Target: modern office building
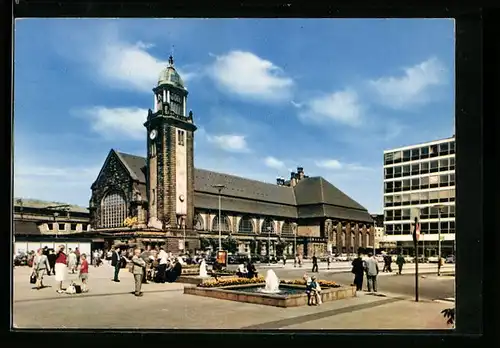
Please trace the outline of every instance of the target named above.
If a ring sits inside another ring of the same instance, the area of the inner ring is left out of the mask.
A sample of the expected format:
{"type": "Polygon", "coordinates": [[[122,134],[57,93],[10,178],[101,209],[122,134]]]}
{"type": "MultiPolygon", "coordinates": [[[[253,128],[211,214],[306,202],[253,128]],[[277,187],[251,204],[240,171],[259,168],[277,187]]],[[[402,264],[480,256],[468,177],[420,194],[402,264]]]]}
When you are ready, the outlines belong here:
{"type": "Polygon", "coordinates": [[[413,208],[418,208],[420,213],[420,224],[421,233],[419,241],[420,254],[424,249],[426,255],[436,255],[438,247],[438,235],[441,231],[441,241],[442,255],[453,254],[455,237],[455,138],[451,137],[426,143],[398,148],[384,151],[384,208],[385,242],[396,242],[396,247],[408,253],[413,253],[413,244],[411,230],[411,216],[413,208]]]}

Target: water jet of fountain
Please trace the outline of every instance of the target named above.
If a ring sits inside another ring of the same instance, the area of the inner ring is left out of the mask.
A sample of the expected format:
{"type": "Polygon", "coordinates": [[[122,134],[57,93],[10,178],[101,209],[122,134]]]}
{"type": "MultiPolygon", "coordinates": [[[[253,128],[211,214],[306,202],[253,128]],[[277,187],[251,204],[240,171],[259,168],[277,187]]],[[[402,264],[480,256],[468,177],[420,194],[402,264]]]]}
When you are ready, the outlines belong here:
{"type": "Polygon", "coordinates": [[[266,279],[265,280],[266,284],[264,290],[263,288],[262,292],[267,293],[278,293],[280,292],[279,288],[280,280],[272,269],[271,269],[267,271],[266,279]]]}
{"type": "Polygon", "coordinates": [[[203,259],[200,265],[199,276],[202,277],[208,277],[206,266],[206,261],[203,259]]]}

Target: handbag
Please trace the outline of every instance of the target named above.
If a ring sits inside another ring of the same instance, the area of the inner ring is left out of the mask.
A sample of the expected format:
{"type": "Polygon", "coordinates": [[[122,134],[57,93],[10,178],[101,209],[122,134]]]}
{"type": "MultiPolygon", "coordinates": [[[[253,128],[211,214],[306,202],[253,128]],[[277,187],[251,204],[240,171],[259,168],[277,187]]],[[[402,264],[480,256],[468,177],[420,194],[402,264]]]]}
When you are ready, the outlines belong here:
{"type": "Polygon", "coordinates": [[[36,276],[34,272],[30,275],[30,284],[36,284],[36,276]]]}

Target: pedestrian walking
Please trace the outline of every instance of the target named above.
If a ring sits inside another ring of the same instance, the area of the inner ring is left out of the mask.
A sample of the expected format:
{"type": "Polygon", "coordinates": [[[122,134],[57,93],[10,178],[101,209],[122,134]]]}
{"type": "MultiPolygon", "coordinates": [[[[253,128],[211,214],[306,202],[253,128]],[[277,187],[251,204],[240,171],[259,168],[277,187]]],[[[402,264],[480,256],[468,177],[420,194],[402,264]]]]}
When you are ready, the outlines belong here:
{"type": "Polygon", "coordinates": [[[64,252],[65,248],[62,244],[58,247],[58,251],[56,255],[55,266],[55,281],[59,283],[59,286],[57,292],[60,293],[64,293],[63,287],[63,283],[67,278],[68,271],[67,262],[67,257],[65,253],[64,252]]]}
{"type": "Polygon", "coordinates": [[[377,292],[377,278],[379,271],[378,263],[372,253],[369,253],[367,258],[365,262],[365,267],[367,278],[367,282],[368,292],[377,292]]]}
{"type": "Polygon", "coordinates": [[[296,269],[298,262],[299,264],[299,258],[298,254],[296,254],[294,260],[294,266],[296,269]]]}
{"type": "Polygon", "coordinates": [[[73,249],[69,249],[68,260],[68,268],[71,272],[73,274],[75,273],[77,265],[77,257],[74,251],[71,250],[73,249]]]}
{"type": "Polygon", "coordinates": [[[143,275],[143,281],[142,279],[143,284],[147,284],[148,282],[147,278],[147,274],[149,270],[150,266],[150,257],[152,254],[150,245],[148,245],[145,250],[141,253],[141,258],[146,262],[146,266],[145,271],[143,275]]]}
{"type": "Polygon", "coordinates": [[[56,257],[57,257],[54,249],[50,249],[49,251],[48,258],[49,265],[50,267],[47,274],[50,276],[51,274],[54,275],[55,275],[55,267],[56,257]]]}
{"type": "Polygon", "coordinates": [[[33,265],[33,269],[32,267],[33,272],[36,276],[36,289],[38,290],[44,287],[43,284],[43,278],[47,271],[50,267],[47,256],[44,254],[42,249],[38,249],[37,253],[34,258],[33,265]]]}
{"type": "Polygon", "coordinates": [[[139,249],[135,249],[133,259],[132,257],[133,268],[133,272],[135,283],[135,293],[134,291],[135,296],[143,296],[143,293],[141,291],[143,275],[145,270],[146,264],[146,263],[141,257],[141,250],[139,249]]]}
{"type": "Polygon", "coordinates": [[[384,258],[385,263],[386,261],[387,268],[387,272],[392,273],[392,256],[390,255],[386,255],[384,258]]]}
{"type": "Polygon", "coordinates": [[[286,257],[284,253],[282,256],[283,267],[284,266],[286,266],[286,257]]]}
{"type": "Polygon", "coordinates": [[[316,255],[313,255],[312,260],[313,265],[312,267],[312,271],[310,272],[318,272],[318,268],[317,259],[316,255]]]}
{"type": "Polygon", "coordinates": [[[331,259],[331,255],[328,255],[327,258],[327,268],[329,271],[330,267],[331,259]]]}
{"type": "Polygon", "coordinates": [[[112,248],[112,253],[111,264],[114,268],[114,276],[113,281],[116,282],[120,282],[119,277],[119,273],[121,265],[122,257],[120,252],[120,248],[112,248]]]}
{"type": "Polygon", "coordinates": [[[353,282],[356,287],[356,291],[362,291],[363,280],[365,268],[364,261],[362,260],[361,253],[358,253],[358,256],[352,262],[352,271],[351,271],[354,275],[354,280],[353,282]]]}
{"type": "Polygon", "coordinates": [[[406,262],[402,254],[399,254],[396,260],[396,263],[398,267],[398,274],[401,275],[402,273],[403,266],[406,262]]]}

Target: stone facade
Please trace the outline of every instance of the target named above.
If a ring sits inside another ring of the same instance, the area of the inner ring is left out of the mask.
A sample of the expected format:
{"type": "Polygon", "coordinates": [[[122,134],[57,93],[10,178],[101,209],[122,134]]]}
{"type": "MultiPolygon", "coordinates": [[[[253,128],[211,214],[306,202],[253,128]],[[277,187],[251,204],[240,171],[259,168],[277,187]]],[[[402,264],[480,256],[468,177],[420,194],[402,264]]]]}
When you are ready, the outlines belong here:
{"type": "MultiPolygon", "coordinates": [[[[201,237],[218,238],[218,229],[213,223],[218,214],[216,197],[221,200],[220,192],[213,185],[231,186],[223,193],[225,201],[222,214],[228,222],[228,230],[222,230],[223,237],[234,236],[239,242],[239,250],[247,250],[257,241],[261,251],[269,249],[274,253],[279,245],[290,252],[290,243],[297,244],[297,249],[307,256],[324,253],[333,248],[338,251],[352,252],[366,244],[366,237],[369,232],[364,224],[372,219],[364,208],[321,177],[310,178],[306,176],[302,167],[297,168],[297,173],[292,173],[289,183],[280,178],[275,185],[194,168],[194,133],[196,129],[191,111],[186,115],[187,91],[174,67],[172,57],[168,67],[161,73],[158,86],[153,89],[154,95],[153,111],[149,109],[145,125],[147,140],[147,156],[145,160],[138,157],[111,151],[96,181],[92,186],[92,197],[90,201],[92,227],[99,229],[106,228],[101,221],[101,205],[108,192],[119,191],[126,197],[127,217],[137,217],[137,223],[132,228],[138,233],[159,235],[165,238],[168,250],[174,252],[179,251],[179,244],[184,233],[191,246],[201,237]],[[272,232],[268,233],[266,226],[272,226],[272,232]],[[242,221],[246,222],[245,229],[241,230],[242,221]],[[286,234],[281,233],[286,223],[286,234]],[[289,223],[295,226],[291,232],[289,223]]],[[[131,230],[120,226],[124,234],[131,230]]]]}
{"type": "MultiPolygon", "coordinates": [[[[97,179],[92,186],[92,195],[89,203],[90,217],[90,222],[92,226],[102,226],[101,219],[102,216],[101,211],[101,203],[107,193],[114,192],[119,192],[125,195],[126,202],[131,202],[133,197],[133,182],[128,172],[114,151],[111,151],[97,179]]],[[[133,209],[132,205],[129,205],[130,213],[131,215],[133,209]]]]}

